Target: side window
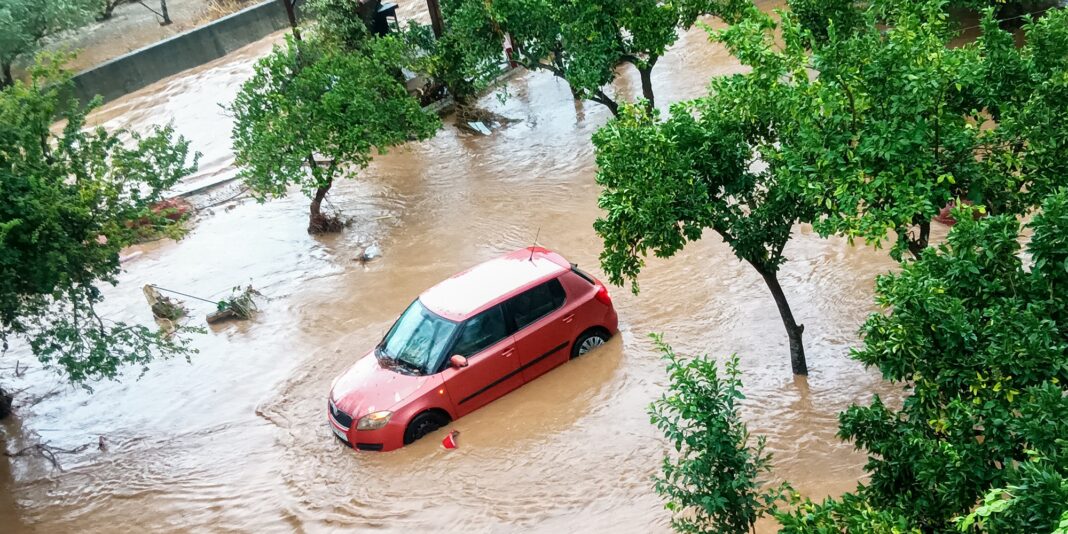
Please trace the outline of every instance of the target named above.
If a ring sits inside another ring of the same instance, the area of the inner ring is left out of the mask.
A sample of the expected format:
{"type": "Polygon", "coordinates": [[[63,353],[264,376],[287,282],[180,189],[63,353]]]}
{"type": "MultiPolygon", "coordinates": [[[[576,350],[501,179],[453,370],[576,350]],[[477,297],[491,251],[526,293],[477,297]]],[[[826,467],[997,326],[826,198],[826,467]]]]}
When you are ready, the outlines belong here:
{"type": "Polygon", "coordinates": [[[501,306],[496,306],[470,319],[465,323],[451,355],[458,354],[468,357],[473,356],[507,336],[507,331],[501,306]]]}
{"type": "Polygon", "coordinates": [[[566,298],[564,289],[556,278],[512,298],[508,304],[514,319],[516,329],[519,330],[530,324],[563,305],[566,298]]]}

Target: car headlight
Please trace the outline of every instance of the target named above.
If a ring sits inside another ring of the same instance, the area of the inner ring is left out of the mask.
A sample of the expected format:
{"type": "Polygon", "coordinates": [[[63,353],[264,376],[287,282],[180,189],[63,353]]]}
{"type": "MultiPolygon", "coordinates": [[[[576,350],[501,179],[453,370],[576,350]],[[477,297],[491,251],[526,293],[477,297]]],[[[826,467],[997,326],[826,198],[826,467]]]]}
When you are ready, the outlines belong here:
{"type": "Polygon", "coordinates": [[[357,423],[357,430],[377,430],[385,426],[389,421],[393,413],[389,411],[378,411],[366,415],[360,418],[357,423]]]}

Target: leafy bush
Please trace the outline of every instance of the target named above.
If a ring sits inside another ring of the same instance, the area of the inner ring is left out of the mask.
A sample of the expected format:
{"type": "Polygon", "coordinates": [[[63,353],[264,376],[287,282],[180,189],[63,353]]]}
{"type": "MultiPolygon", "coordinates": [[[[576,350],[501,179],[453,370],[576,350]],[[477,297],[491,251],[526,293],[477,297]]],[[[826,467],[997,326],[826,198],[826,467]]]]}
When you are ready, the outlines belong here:
{"type": "Polygon", "coordinates": [[[27,338],[34,354],[44,363],[55,367],[74,382],[116,377],[123,365],[145,365],[155,357],[192,354],[185,340],[139,325],[107,321],[97,313],[96,306],[103,301],[102,284],[115,285],[120,272],[119,251],[141,238],[144,226],[176,228],[166,213],[152,209],[172,186],[196,169],[197,154],[190,157],[189,143],[168,126],[156,127],[146,134],[86,127],[86,115],[100,103],[98,99],[85,108],[60,96],[73,88],[69,76],[52,66],[36,69],[29,83],[18,81],[0,92],[0,337],[6,350],[9,336],[27,338]],[[66,121],[61,131],[52,126],[66,121]]]}
{"type": "Polygon", "coordinates": [[[809,32],[813,40],[817,43],[826,43],[830,38],[830,33],[832,25],[837,37],[846,37],[859,28],[863,22],[860,11],[853,0],[788,0],[788,5],[794,17],[805,31],[809,32]]]}
{"type": "Polygon", "coordinates": [[[750,449],[750,435],[739,414],[738,401],[744,399],[737,355],[728,359],[722,377],[715,361],[706,357],[686,359],[676,354],[657,334],[652,339],[666,361],[670,380],[669,392],[650,406],[651,421],[663,432],[677,455],[664,458],[662,475],[655,482],[656,491],[667,500],[665,507],[673,512],[672,526],[681,533],[747,533],[757,519],[785,499],[790,488],[785,484],[769,485],[765,479],[770,469],[771,455],[764,452],[765,437],[758,437],[754,447],[750,449]]]}

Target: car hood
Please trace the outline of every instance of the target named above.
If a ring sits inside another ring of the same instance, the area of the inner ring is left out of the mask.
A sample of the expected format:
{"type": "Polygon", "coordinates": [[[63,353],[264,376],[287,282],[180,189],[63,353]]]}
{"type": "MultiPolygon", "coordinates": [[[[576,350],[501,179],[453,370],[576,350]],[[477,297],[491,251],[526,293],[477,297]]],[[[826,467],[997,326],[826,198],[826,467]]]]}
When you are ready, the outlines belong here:
{"type": "Polygon", "coordinates": [[[412,376],[399,373],[382,367],[372,352],[364,356],[336,379],[330,393],[330,398],[338,408],[350,415],[356,420],[365,415],[377,411],[388,410],[420,389],[433,376],[412,376]]]}

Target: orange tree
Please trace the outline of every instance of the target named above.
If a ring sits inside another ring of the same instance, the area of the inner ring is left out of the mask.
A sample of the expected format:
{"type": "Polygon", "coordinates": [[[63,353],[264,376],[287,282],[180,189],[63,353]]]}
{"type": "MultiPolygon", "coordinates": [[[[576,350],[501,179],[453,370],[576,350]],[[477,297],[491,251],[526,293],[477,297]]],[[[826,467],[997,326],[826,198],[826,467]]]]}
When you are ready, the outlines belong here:
{"type": "Polygon", "coordinates": [[[566,0],[551,2],[536,0],[444,0],[441,4],[446,26],[445,37],[456,57],[450,63],[464,78],[475,80],[494,75],[503,58],[502,46],[505,35],[510,36],[513,45],[511,59],[530,70],[544,70],[566,81],[576,97],[593,101],[608,107],[615,116],[620,112],[620,102],[604,89],[617,77],[617,67],[621,64],[630,64],[639,72],[644,100],[652,107],[655,98],[652,77],[653,68],[682,32],[692,27],[701,15],[715,15],[730,21],[735,21],[749,3],[744,0],[679,0],[668,2],[657,0],[566,0]]]}
{"type": "Polygon", "coordinates": [[[254,76],[246,82],[230,107],[234,115],[233,142],[240,176],[259,200],[287,195],[291,186],[297,186],[311,198],[308,232],[315,233],[340,230],[339,222],[323,215],[321,206],[336,179],[351,178],[370,163],[373,155],[408,141],[432,136],[441,123],[435,114],[425,112],[395,76],[395,67],[400,61],[400,52],[391,40],[371,40],[364,51],[347,52],[312,39],[300,42],[288,37],[286,42],[256,64],[254,76]]]}
{"type": "MultiPolygon", "coordinates": [[[[797,86],[807,83],[805,70],[788,68],[803,59],[804,49],[796,44],[780,55],[765,53],[764,29],[772,22],[755,10],[751,17],[720,36],[731,50],[753,66],[751,74],[714,78],[707,97],[673,106],[666,121],[643,106],[626,106],[620,117],[608,123],[594,135],[598,168],[597,181],[603,188],[599,203],[605,213],[593,226],[605,243],[600,262],[613,284],[630,281],[635,292],[639,289],[637,278],[649,253],[666,258],[678,253],[687,242],[700,239],[707,228],[715,232],[730,246],[736,257],[752,266],[768,286],[787,332],[792,371],[802,376],[808,372],[802,337],[804,326],[796,321],[777,274],[786,259],[784,251],[796,222],[812,221],[816,211],[801,192],[784,184],[778,158],[782,139],[792,133],[790,122],[784,121],[799,104],[797,86]]],[[[801,41],[795,26],[786,30],[788,44],[801,41]]]]}
{"type": "Polygon", "coordinates": [[[196,156],[190,157],[189,143],[168,127],[157,128],[147,135],[86,127],[86,115],[99,101],[82,110],[75,101],[60,96],[73,86],[65,75],[40,71],[27,83],[17,81],[0,92],[0,337],[6,350],[9,338],[27,339],[34,354],[45,364],[57,369],[75,383],[116,376],[124,365],[145,365],[155,357],[192,354],[185,339],[140,325],[111,321],[99,314],[96,307],[103,301],[102,286],[116,284],[120,272],[119,251],[139,238],[146,222],[169,232],[178,230],[168,218],[152,209],[167,190],[196,169],[196,156]],[[53,128],[54,123],[67,121],[61,131],[53,128]]]}
{"type": "Polygon", "coordinates": [[[928,250],[897,274],[883,275],[877,282],[877,302],[887,313],[873,314],[863,326],[864,345],[854,353],[854,358],[881,371],[885,379],[902,385],[907,393],[900,409],[889,406],[877,397],[867,406],[853,406],[840,416],[840,434],[868,453],[869,481],[847,496],[819,504],[807,503],[781,518],[788,532],[815,532],[864,529],[865,511],[877,511],[887,522],[924,532],[948,532],[959,526],[966,532],[1052,532],[1068,509],[1068,368],[1068,302],[1063,297],[1068,284],[1068,193],[1063,190],[1049,197],[1029,227],[1034,232],[1028,250],[1034,262],[1029,266],[1020,258],[1020,225],[1013,215],[1001,215],[973,222],[968,215],[950,233],[947,243],[928,250]],[[968,521],[959,520],[985,499],[989,510],[968,521]],[[983,499],[987,491],[1015,487],[983,499]]]}
{"type": "Polygon", "coordinates": [[[875,293],[881,310],[871,315],[863,327],[864,342],[852,356],[904,389],[903,401],[887,403],[877,396],[867,405],[854,405],[840,415],[840,435],[868,454],[866,481],[851,492],[818,503],[793,497],[788,507],[778,508],[786,488],[768,484],[769,461],[760,438],[751,443],[735,402],[742,397],[735,359],[730,361],[725,378],[718,374],[714,363],[702,357],[684,361],[662,345],[671,379],[669,392],[652,406],[653,421],[678,452],[667,457],[656,487],[674,516],[673,525],[681,532],[747,533],[760,514],[774,515],[785,534],[835,534],[843,532],[904,533],[1063,533],[1068,531],[1068,331],[1068,302],[1063,297],[1068,286],[1068,192],[1067,188],[1048,197],[1030,225],[1029,261],[1021,258],[1021,225],[1011,214],[973,220],[969,209],[957,212],[961,222],[951,230],[946,243],[926,250],[917,261],[906,263],[900,272],[879,277],[875,293]]]}

